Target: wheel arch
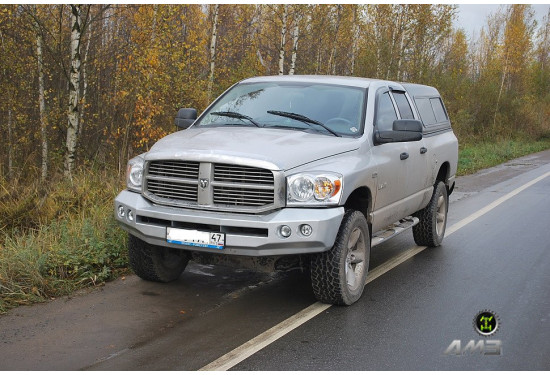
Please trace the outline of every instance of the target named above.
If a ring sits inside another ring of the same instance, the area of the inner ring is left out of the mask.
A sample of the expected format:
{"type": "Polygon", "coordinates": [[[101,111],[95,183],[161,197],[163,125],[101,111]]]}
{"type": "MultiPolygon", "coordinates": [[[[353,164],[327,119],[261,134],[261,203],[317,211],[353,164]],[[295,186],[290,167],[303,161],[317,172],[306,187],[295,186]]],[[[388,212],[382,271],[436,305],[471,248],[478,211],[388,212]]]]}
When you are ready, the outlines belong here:
{"type": "Polygon", "coordinates": [[[349,196],[346,201],[344,205],[346,211],[351,210],[356,210],[361,212],[365,217],[369,226],[369,232],[372,237],[372,219],[370,214],[372,211],[372,196],[371,192],[369,188],[365,186],[362,186],[355,189],[349,196]]]}
{"type": "Polygon", "coordinates": [[[449,182],[450,174],[450,163],[446,160],[440,167],[438,173],[434,182],[434,186],[438,181],[442,181],[445,185],[447,190],[448,195],[452,195],[451,194],[454,189],[454,182],[451,187],[449,182]]]}

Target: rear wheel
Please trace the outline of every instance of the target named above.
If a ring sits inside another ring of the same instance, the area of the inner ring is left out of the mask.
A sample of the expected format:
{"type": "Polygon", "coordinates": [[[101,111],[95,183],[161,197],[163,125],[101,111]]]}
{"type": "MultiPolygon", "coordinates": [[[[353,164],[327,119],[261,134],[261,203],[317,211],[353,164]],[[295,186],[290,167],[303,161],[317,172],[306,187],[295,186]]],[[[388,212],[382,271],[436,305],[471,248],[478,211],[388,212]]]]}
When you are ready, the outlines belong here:
{"type": "Polygon", "coordinates": [[[132,235],[129,235],[128,247],[129,253],[129,262],[132,269],[140,278],[150,281],[163,282],[170,282],[178,279],[188,263],[190,258],[187,252],[180,250],[159,246],[149,244],[132,235]]]}
{"type": "Polygon", "coordinates": [[[312,256],[311,267],[311,278],[313,290],[316,297],[321,302],[340,305],[350,305],[357,301],[361,296],[364,288],[369,266],[370,254],[370,236],[367,222],[363,214],[358,211],[347,211],[344,217],[334,245],[331,250],[312,256]]]}
{"type": "Polygon", "coordinates": [[[417,225],[413,227],[413,234],[416,244],[420,246],[436,247],[442,244],[446,227],[448,208],[448,196],[446,186],[442,181],[438,181],[434,187],[434,191],[431,199],[428,205],[422,210],[418,211],[415,215],[420,221],[417,225]]]}

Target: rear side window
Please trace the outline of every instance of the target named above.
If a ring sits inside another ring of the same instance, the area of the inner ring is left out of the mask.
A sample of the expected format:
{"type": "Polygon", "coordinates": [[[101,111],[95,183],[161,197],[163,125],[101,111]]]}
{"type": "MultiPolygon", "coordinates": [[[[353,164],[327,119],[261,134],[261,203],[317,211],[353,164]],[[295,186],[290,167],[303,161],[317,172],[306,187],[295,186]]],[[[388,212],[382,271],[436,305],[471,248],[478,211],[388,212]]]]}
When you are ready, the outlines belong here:
{"type": "Polygon", "coordinates": [[[392,92],[399,111],[402,119],[414,119],[414,117],[410,104],[407,99],[404,93],[400,92],[392,92]]]}
{"type": "Polygon", "coordinates": [[[448,118],[440,98],[432,98],[430,99],[431,105],[435,114],[435,118],[438,124],[439,123],[444,122],[448,120],[448,118]]]}
{"type": "Polygon", "coordinates": [[[376,123],[379,131],[391,131],[393,128],[393,121],[397,119],[397,115],[394,107],[388,92],[387,92],[379,96],[377,111],[377,118],[376,123]]]}
{"type": "Polygon", "coordinates": [[[427,126],[432,125],[437,123],[436,117],[434,111],[430,102],[430,99],[426,98],[414,98],[415,102],[423,122],[427,126]]]}

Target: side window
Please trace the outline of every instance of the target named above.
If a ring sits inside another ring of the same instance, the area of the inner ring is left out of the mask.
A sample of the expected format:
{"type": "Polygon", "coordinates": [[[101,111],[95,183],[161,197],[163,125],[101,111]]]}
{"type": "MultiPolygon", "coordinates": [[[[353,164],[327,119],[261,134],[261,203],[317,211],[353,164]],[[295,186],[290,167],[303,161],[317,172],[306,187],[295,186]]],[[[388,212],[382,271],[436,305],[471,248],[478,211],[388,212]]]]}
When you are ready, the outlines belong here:
{"type": "Polygon", "coordinates": [[[436,123],[436,118],[430,102],[430,99],[426,98],[415,98],[415,102],[419,112],[422,120],[425,125],[428,126],[432,125],[436,123]]]}
{"type": "Polygon", "coordinates": [[[392,93],[396,103],[402,119],[414,119],[414,117],[410,104],[407,99],[404,92],[394,92],[392,93]]]}
{"type": "Polygon", "coordinates": [[[389,91],[379,96],[377,107],[376,118],[376,124],[379,131],[391,131],[393,128],[393,121],[397,119],[397,115],[389,94],[389,91]]]}
{"type": "Polygon", "coordinates": [[[440,98],[431,98],[430,101],[435,114],[435,116],[437,123],[446,122],[448,119],[448,117],[443,106],[440,98]]]}

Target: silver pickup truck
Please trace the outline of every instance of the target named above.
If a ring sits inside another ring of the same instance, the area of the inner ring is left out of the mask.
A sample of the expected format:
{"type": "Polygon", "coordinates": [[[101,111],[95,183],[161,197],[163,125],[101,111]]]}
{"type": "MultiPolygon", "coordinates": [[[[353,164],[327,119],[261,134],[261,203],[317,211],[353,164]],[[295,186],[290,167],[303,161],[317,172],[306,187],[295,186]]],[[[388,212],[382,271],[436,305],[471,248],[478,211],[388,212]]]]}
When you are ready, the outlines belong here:
{"type": "Polygon", "coordinates": [[[146,280],[166,282],[178,279],[190,260],[212,263],[234,260],[250,261],[255,265],[283,269],[297,263],[309,269],[316,299],[326,303],[349,305],[360,299],[368,272],[371,248],[411,227],[416,244],[433,247],[441,244],[446,226],[449,194],[453,192],[458,156],[458,142],[452,130],[446,109],[437,90],[428,86],[362,78],[323,76],[273,76],[246,79],[229,88],[198,117],[196,109],[180,108],[174,123],[182,129],[158,141],[148,152],[129,160],[127,172],[127,188],[115,198],[115,215],[122,228],[129,233],[129,258],[131,267],[138,276],[146,280]]]}

